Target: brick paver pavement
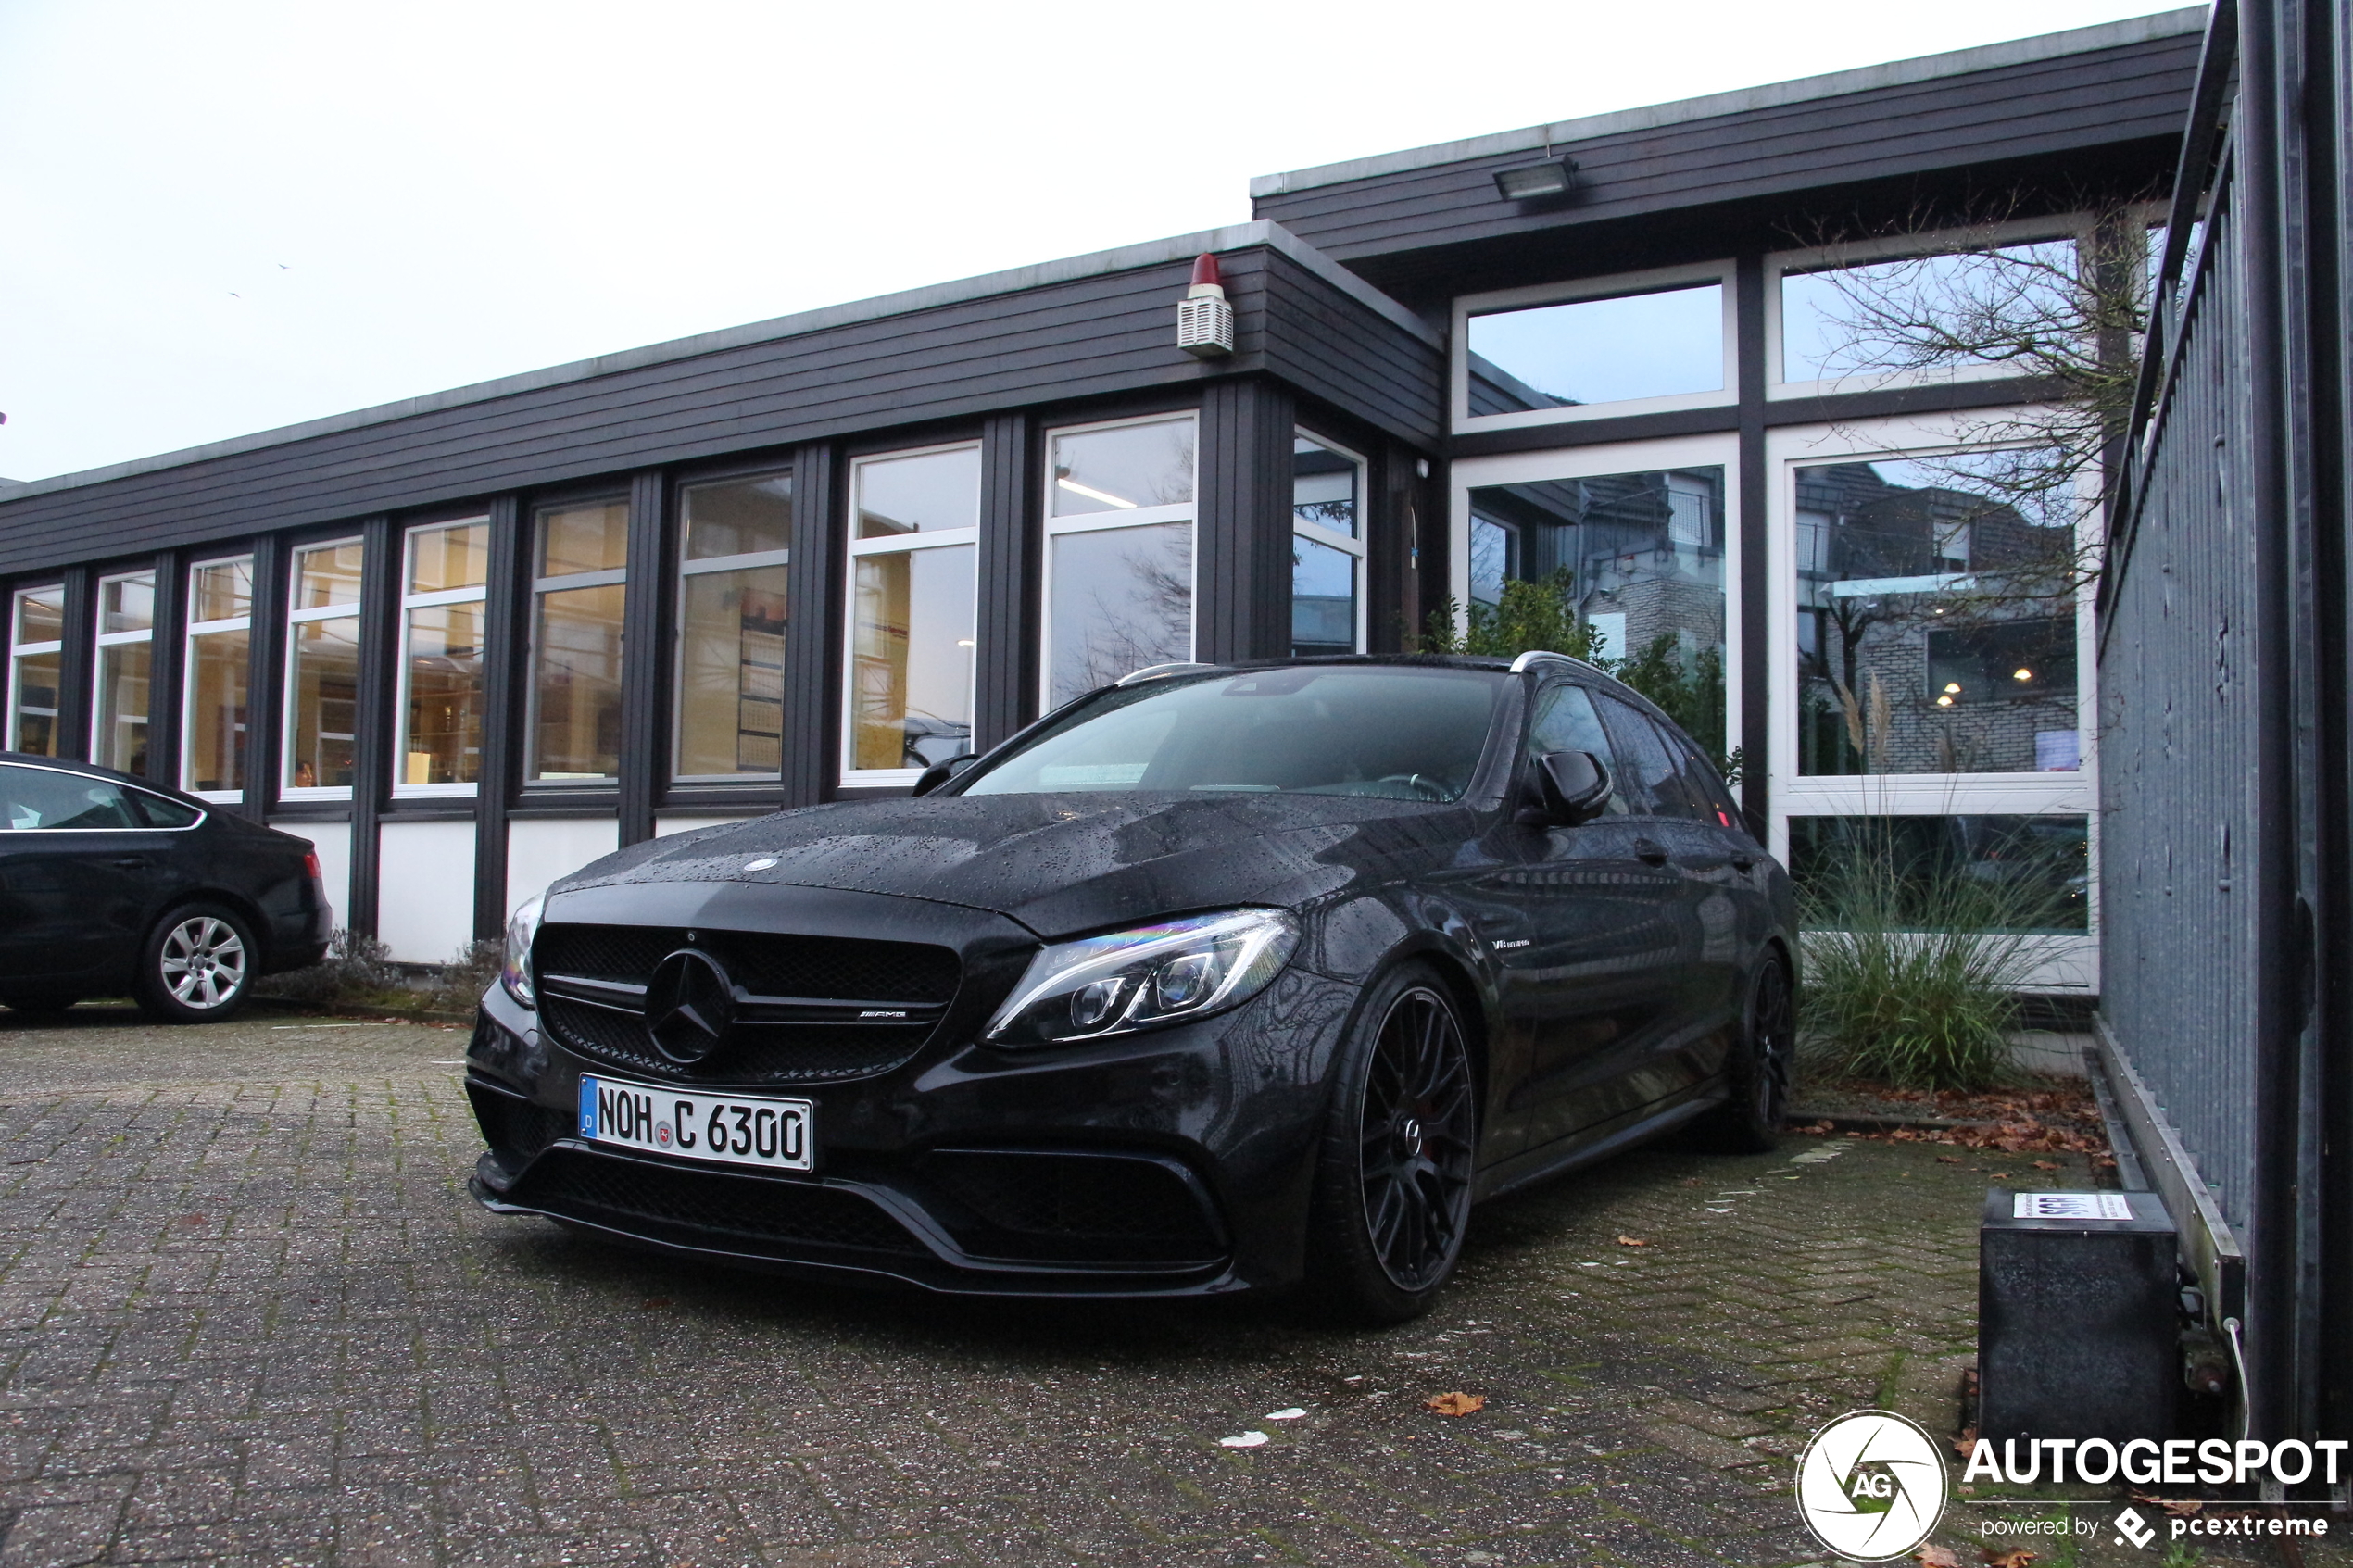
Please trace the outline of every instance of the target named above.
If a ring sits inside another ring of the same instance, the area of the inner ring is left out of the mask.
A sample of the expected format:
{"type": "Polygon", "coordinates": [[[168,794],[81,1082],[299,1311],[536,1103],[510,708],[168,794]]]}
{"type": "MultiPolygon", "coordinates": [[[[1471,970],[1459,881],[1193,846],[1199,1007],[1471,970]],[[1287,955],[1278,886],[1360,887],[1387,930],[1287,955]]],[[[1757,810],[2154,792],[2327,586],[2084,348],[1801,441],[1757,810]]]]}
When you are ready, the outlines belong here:
{"type": "Polygon", "coordinates": [[[1790,1564],[1821,1558],[1789,1501],[1790,1460],[1821,1417],[1865,1404],[1894,1405],[1949,1432],[1953,1389],[1972,1346],[1974,1216],[1988,1175],[1917,1147],[1793,1138],[1777,1157],[1642,1152],[1479,1211],[1461,1279],[1430,1318],[1390,1333],[1338,1333],[1275,1306],[1059,1308],[862,1294],[674,1265],[480,1211],[462,1190],[478,1146],[459,1086],[461,1032],[255,1016],[230,1026],[153,1030],[122,1010],[84,1009],[54,1026],[0,1025],[0,1565],[181,1561],[317,1564],[930,1564],[1528,1563],[1790,1564]],[[1421,1408],[1426,1396],[1456,1388],[1487,1397],[1482,1413],[1446,1421],[1421,1408]],[[1271,1440],[1241,1450],[1216,1441],[1252,1430],[1271,1440]]]}

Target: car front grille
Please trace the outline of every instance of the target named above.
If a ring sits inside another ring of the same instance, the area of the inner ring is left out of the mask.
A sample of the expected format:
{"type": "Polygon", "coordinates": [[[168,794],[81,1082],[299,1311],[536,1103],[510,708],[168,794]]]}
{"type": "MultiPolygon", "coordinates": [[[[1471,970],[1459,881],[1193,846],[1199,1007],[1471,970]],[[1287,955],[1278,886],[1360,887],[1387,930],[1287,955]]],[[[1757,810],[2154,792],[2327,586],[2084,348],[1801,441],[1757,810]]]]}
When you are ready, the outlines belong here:
{"type": "Polygon", "coordinates": [[[486,1144],[505,1159],[518,1164],[533,1159],[575,1130],[576,1117],[568,1111],[551,1109],[516,1096],[470,1082],[466,1088],[486,1144]]]}
{"type": "Polygon", "coordinates": [[[558,923],[542,928],[533,950],[542,1022],[560,1042],[579,1055],[663,1081],[712,1084],[782,1084],[837,1081],[887,1073],[912,1059],[930,1036],[958,987],[962,968],[953,950],[935,945],[803,935],[558,923]],[[719,960],[745,1002],[725,1043],[705,1060],[683,1066],[658,1050],[645,1025],[641,993],[663,958],[688,946],[719,960]],[[903,1012],[905,1020],[859,1020],[864,1010],[903,1012]]]}
{"type": "Polygon", "coordinates": [[[721,1239],[773,1246],[810,1246],[920,1255],[928,1250],[882,1208],[854,1191],[811,1183],[663,1165],[565,1148],[552,1151],[534,1164],[507,1198],[511,1202],[550,1214],[673,1240],[721,1239]]]}

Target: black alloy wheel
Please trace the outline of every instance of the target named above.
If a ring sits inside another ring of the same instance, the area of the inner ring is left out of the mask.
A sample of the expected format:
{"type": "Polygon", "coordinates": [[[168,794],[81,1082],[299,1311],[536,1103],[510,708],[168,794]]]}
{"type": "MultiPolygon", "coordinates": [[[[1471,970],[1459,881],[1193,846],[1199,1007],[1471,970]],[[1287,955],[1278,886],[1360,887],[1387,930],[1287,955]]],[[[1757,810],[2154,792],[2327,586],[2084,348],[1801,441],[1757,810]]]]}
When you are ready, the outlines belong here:
{"type": "Polygon", "coordinates": [[[1795,999],[1787,967],[1779,955],[1767,954],[1751,981],[1742,1035],[1726,1063],[1727,1101],[1714,1117],[1718,1144],[1730,1152],[1759,1153],[1775,1150],[1787,1108],[1795,1047],[1795,999]]]}
{"type": "Polygon", "coordinates": [[[1453,998],[1426,966],[1411,963],[1378,982],[1339,1064],[1340,1076],[1320,1163],[1314,1229],[1315,1286],[1327,1305],[1354,1321],[1395,1323],[1423,1312],[1451,1275],[1460,1256],[1468,1218],[1478,1116],[1469,1053],[1453,998]]]}
{"type": "Polygon", "coordinates": [[[244,918],[220,904],[194,904],[173,910],[157,924],[142,946],[133,988],[134,1000],[150,1016],[170,1022],[214,1022],[229,1018],[243,1007],[258,970],[260,952],[244,918]]]}

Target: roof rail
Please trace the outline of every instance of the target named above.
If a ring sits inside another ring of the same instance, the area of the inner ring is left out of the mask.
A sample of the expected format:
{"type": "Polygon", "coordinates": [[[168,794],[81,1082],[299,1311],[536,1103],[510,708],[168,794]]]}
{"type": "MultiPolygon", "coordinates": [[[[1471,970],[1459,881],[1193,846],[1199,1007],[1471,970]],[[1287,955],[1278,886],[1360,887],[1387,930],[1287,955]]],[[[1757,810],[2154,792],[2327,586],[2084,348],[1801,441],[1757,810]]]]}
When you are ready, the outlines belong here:
{"type": "Polygon", "coordinates": [[[1123,676],[1114,683],[1114,686],[1123,687],[1149,680],[1173,675],[1183,671],[1214,669],[1218,666],[1192,661],[1173,661],[1141,668],[1123,676]]]}
{"type": "Polygon", "coordinates": [[[1546,660],[1580,665],[1584,662],[1567,656],[1547,650],[1527,650],[1518,655],[1510,667],[1510,671],[1514,673],[1526,672],[1535,662],[1546,660]]]}

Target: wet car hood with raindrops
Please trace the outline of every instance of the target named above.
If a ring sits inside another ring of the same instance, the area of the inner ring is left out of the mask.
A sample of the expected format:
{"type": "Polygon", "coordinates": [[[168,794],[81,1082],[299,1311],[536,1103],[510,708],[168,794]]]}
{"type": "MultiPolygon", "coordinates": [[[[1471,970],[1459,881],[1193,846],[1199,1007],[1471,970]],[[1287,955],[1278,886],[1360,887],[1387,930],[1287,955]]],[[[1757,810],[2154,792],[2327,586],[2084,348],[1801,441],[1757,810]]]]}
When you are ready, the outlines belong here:
{"type": "Polygon", "coordinates": [[[1390,799],[1302,795],[1171,796],[1126,792],[904,798],[812,807],[642,843],[556,883],[550,897],[589,888],[661,883],[772,884],[887,894],[983,909],[1011,917],[1047,939],[1176,913],[1251,904],[1297,908],[1351,888],[1427,869],[1462,843],[1464,809],[1390,799]]]}

